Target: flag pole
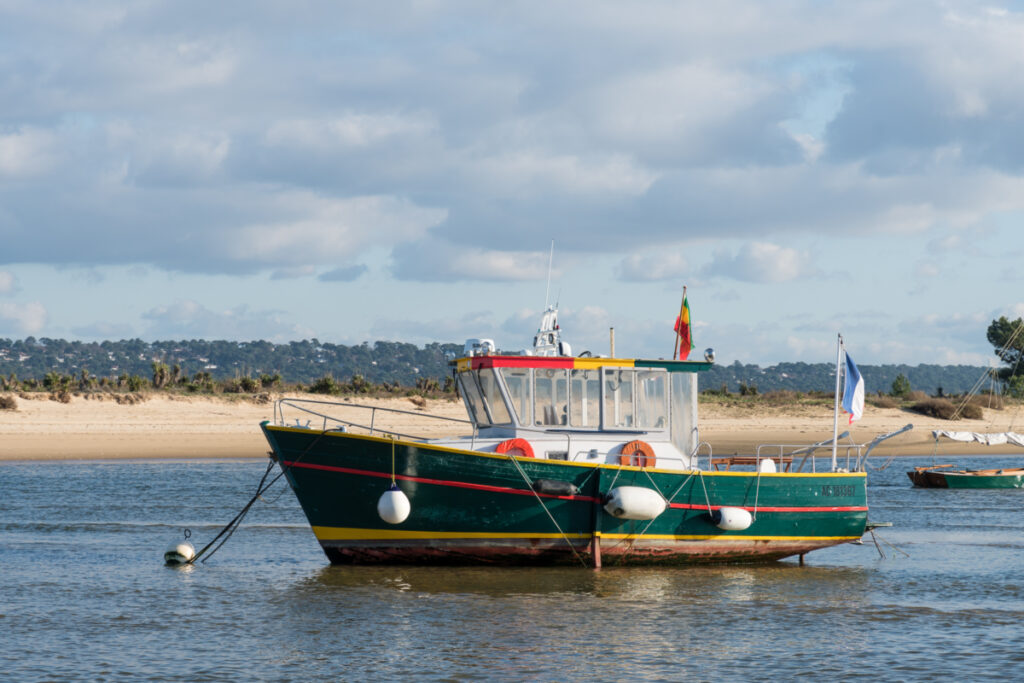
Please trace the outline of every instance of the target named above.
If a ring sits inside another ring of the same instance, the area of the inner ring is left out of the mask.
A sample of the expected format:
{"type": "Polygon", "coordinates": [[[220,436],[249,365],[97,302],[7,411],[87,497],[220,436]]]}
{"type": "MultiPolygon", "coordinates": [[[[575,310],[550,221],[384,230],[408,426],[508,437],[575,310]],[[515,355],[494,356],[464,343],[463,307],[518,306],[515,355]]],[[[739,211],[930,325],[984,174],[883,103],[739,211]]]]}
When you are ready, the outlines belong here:
{"type": "Polygon", "coordinates": [[[838,430],[839,398],[841,375],[841,362],[843,347],[843,342],[841,334],[837,334],[837,350],[836,373],[834,416],[834,432],[832,444],[832,471],[835,472],[837,468],[837,450],[838,430]]]}
{"type": "Polygon", "coordinates": [[[679,314],[675,331],[675,340],[672,360],[677,360],[679,353],[679,344],[681,336],[678,326],[678,322],[681,320],[685,307],[687,287],[684,284],[679,314]]]}

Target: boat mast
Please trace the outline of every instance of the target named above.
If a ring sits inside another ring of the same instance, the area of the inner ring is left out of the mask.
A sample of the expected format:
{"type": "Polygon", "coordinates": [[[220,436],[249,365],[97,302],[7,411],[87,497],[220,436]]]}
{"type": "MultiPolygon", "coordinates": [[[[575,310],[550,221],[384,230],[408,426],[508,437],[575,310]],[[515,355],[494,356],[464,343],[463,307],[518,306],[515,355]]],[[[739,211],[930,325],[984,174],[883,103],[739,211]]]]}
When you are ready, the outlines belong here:
{"type": "Polygon", "coordinates": [[[841,334],[837,334],[837,350],[836,373],[835,398],[834,409],[834,432],[832,444],[832,472],[836,471],[837,467],[838,417],[839,413],[841,370],[843,343],[841,334]]]}

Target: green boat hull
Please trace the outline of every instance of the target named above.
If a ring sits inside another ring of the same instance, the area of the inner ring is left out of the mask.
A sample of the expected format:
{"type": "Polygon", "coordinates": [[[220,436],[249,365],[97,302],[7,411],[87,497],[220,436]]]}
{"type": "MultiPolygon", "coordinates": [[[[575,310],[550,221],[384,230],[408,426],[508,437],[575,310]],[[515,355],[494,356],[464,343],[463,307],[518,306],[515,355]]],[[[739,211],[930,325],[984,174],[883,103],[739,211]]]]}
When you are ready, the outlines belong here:
{"type": "Polygon", "coordinates": [[[264,432],[328,559],[334,564],[600,564],[602,555],[606,564],[704,563],[770,561],[861,538],[867,523],[866,484],[864,473],[778,473],[677,471],[513,457],[361,435],[264,425],[264,432]],[[625,485],[658,490],[670,505],[653,520],[627,520],[611,516],[603,507],[608,491],[625,485]],[[408,496],[412,512],[401,524],[390,525],[379,517],[376,503],[393,482],[408,496]],[[755,521],[744,531],[726,531],[715,525],[711,512],[725,506],[745,508],[755,521]],[[574,492],[535,492],[539,479],[563,488],[571,485],[574,492]]]}
{"type": "Polygon", "coordinates": [[[944,473],[947,488],[956,489],[1003,489],[1024,488],[1024,474],[1019,473],[1011,474],[1001,474],[985,475],[950,473],[944,473]]]}

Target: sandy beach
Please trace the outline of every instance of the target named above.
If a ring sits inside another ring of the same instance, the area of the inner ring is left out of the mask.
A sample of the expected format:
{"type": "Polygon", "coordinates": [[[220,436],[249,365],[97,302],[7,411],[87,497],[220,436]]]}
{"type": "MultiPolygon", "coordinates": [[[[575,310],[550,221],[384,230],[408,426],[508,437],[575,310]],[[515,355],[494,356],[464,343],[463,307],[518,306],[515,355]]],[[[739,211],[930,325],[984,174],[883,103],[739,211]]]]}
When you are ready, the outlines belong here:
{"type": "MultiPolygon", "coordinates": [[[[78,396],[63,404],[40,393],[35,400],[17,399],[17,410],[0,410],[0,460],[45,459],[116,459],[265,457],[268,447],[259,428],[260,421],[273,419],[274,404],[243,399],[156,395],[132,405],[78,396]]],[[[715,455],[752,454],[759,444],[806,444],[825,440],[832,436],[833,420],[831,410],[820,406],[726,406],[701,403],[701,439],[709,443],[715,455]]],[[[878,434],[890,432],[912,422],[914,429],[887,442],[875,451],[876,456],[932,454],[934,447],[931,430],[995,431],[1022,430],[1024,419],[1020,410],[985,410],[984,419],[948,422],[897,409],[879,409],[868,406],[863,419],[851,427],[841,422],[840,432],[849,429],[854,443],[867,443],[878,434]]],[[[410,414],[385,418],[378,412],[376,425],[398,433],[428,436],[458,433],[458,425],[431,421],[426,413],[461,419],[467,418],[460,401],[431,400],[421,409],[408,398],[360,399],[361,404],[403,410],[410,414]]],[[[945,442],[938,453],[1011,454],[1015,448],[987,449],[983,446],[945,442]]],[[[345,416],[358,422],[368,418],[368,411],[349,410],[345,416]]],[[[318,401],[322,396],[304,396],[318,401]]]]}

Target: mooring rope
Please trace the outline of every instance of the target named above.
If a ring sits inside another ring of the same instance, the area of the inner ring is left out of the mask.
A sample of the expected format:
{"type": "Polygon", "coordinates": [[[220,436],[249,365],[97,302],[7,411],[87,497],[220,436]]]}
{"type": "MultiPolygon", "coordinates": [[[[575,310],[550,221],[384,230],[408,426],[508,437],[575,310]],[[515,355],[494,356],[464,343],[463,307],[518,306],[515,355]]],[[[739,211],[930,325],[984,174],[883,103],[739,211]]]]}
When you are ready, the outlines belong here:
{"type": "MultiPolygon", "coordinates": [[[[633,538],[627,540],[629,544],[625,552],[622,553],[614,564],[618,565],[623,563],[630,553],[635,550],[635,544],[647,531],[657,518],[651,518],[639,533],[633,535],[633,538]]],[[[643,471],[654,488],[666,501],[667,506],[671,505],[672,500],[679,492],[686,483],[693,475],[693,471],[689,475],[670,497],[666,498],[647,470],[645,468],[643,471]]]]}
{"type": "Polygon", "coordinates": [[[586,569],[589,566],[579,553],[567,535],[562,529],[535,489],[533,488],[533,484],[529,477],[521,467],[513,455],[509,454],[508,457],[523,478],[532,494],[550,519],[575,556],[586,569]]]}
{"type": "Polygon", "coordinates": [[[281,472],[268,483],[265,483],[274,465],[274,459],[270,460],[255,493],[241,510],[217,535],[189,560],[184,564],[193,564],[202,557],[204,563],[211,556],[230,538],[240,525],[242,521],[255,502],[268,490],[296,463],[302,460],[328,431],[324,429],[290,465],[284,465],[283,458],[279,461],[281,465],[281,472]],[[211,548],[222,536],[224,537],[216,547],[211,548]]]}

